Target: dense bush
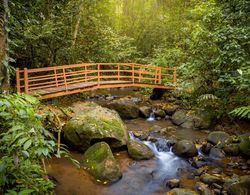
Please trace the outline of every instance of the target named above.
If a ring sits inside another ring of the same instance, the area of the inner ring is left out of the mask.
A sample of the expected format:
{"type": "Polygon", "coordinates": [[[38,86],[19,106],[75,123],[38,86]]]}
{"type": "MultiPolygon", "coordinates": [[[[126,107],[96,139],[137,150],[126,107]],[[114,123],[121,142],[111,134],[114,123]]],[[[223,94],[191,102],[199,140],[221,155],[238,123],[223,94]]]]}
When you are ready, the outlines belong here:
{"type": "Polygon", "coordinates": [[[1,193],[6,193],[15,194],[15,192],[20,192],[20,194],[27,194],[31,193],[36,194],[44,194],[49,193],[53,190],[54,184],[47,179],[47,176],[42,166],[44,159],[48,158],[54,150],[55,143],[49,132],[44,129],[41,122],[41,117],[35,113],[33,105],[39,102],[31,96],[13,94],[15,95],[0,95],[0,131],[2,132],[0,136],[0,153],[1,157],[0,162],[0,185],[1,193]]]}

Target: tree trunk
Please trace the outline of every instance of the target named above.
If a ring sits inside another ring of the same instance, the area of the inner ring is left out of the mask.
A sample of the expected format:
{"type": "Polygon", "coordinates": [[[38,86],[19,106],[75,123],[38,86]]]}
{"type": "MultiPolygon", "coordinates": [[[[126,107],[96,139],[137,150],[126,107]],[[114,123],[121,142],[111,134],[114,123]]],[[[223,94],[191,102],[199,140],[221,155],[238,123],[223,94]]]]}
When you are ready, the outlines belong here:
{"type": "Polygon", "coordinates": [[[8,21],[8,17],[9,11],[8,4],[8,0],[3,0],[3,4],[1,6],[2,9],[0,9],[5,11],[2,14],[1,12],[0,25],[1,25],[0,32],[0,92],[4,92],[4,93],[8,92],[9,88],[9,80],[8,63],[9,59],[8,61],[8,30],[7,32],[8,25],[7,27],[8,21]]]}

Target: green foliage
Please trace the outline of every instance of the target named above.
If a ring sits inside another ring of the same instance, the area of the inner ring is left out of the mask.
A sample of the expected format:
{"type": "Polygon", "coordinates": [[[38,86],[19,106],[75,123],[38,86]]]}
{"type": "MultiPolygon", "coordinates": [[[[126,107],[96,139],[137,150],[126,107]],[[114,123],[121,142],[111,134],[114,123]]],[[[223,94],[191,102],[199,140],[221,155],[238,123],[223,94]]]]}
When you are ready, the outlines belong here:
{"type": "Polygon", "coordinates": [[[40,164],[42,159],[50,157],[50,153],[54,152],[55,143],[50,133],[43,128],[41,121],[41,117],[34,112],[33,105],[39,103],[36,99],[30,96],[13,94],[8,96],[0,95],[0,118],[1,124],[0,129],[2,132],[0,139],[1,144],[0,149],[1,156],[0,163],[0,186],[3,191],[12,194],[16,191],[22,193],[26,192],[44,194],[49,192],[53,189],[54,185],[51,181],[45,179],[46,173],[41,168],[40,164]]]}
{"type": "Polygon", "coordinates": [[[237,108],[230,112],[231,115],[235,117],[240,118],[250,119],[250,106],[245,106],[237,108]]]}

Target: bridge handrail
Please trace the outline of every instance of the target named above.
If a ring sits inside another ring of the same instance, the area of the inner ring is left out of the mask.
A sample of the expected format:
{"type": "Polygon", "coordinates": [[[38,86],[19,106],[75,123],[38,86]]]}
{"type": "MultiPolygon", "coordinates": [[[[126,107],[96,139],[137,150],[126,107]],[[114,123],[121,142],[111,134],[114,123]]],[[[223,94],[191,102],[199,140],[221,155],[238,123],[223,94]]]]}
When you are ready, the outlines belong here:
{"type": "MultiPolygon", "coordinates": [[[[84,83],[88,84],[95,83],[99,86],[105,82],[107,83],[113,81],[122,81],[124,86],[128,86],[128,81],[131,82],[129,86],[133,85],[136,86],[145,86],[163,88],[173,88],[176,84],[176,68],[166,68],[150,65],[144,65],[136,63],[83,63],[79,64],[75,64],[56,66],[51,67],[37,68],[29,69],[25,68],[21,71],[18,67],[16,70],[16,79],[17,89],[18,93],[23,91],[28,94],[34,91],[47,89],[55,87],[59,88],[64,86],[66,94],[69,91],[68,86],[74,84],[84,83]],[[169,87],[166,86],[163,81],[167,81],[169,87]],[[106,79],[114,79],[110,81],[106,79]],[[109,76],[104,74],[109,73],[109,76]]],[[[106,87],[118,86],[118,84],[112,85],[112,83],[106,87]]],[[[122,82],[120,85],[122,86],[122,82]]]]}

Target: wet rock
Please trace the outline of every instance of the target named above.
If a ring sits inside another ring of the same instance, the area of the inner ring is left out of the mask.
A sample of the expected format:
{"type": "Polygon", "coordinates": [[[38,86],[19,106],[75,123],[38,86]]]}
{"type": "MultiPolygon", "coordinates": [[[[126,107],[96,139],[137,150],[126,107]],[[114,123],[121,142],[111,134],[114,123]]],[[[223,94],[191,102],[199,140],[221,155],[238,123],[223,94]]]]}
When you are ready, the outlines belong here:
{"type": "Polygon", "coordinates": [[[128,149],[128,153],[130,157],[136,160],[146,160],[151,158],[154,157],[154,154],[150,148],[146,145],[136,140],[129,140],[127,144],[128,149]]]}
{"type": "Polygon", "coordinates": [[[178,179],[170,179],[172,180],[168,180],[166,184],[168,187],[172,189],[173,188],[178,188],[180,184],[180,180],[178,179]]]}
{"type": "Polygon", "coordinates": [[[147,106],[143,106],[139,108],[140,113],[142,117],[147,118],[149,117],[152,111],[153,110],[149,107],[147,106]]]}
{"type": "Polygon", "coordinates": [[[213,182],[212,186],[217,189],[221,190],[223,187],[221,185],[214,183],[213,182]]]}
{"type": "Polygon", "coordinates": [[[196,112],[194,118],[194,127],[200,129],[205,129],[209,128],[212,124],[214,120],[214,116],[210,113],[206,111],[202,110],[200,110],[196,112]]]}
{"type": "Polygon", "coordinates": [[[205,173],[206,173],[207,170],[203,168],[199,168],[195,170],[194,173],[195,176],[199,176],[205,173]]]}
{"type": "Polygon", "coordinates": [[[69,120],[64,127],[64,135],[66,142],[76,149],[80,151],[85,151],[88,147],[94,143],[101,141],[107,142],[111,147],[116,148],[126,145],[127,139],[127,132],[126,127],[121,119],[118,114],[114,111],[97,105],[93,103],[86,103],[84,107],[82,104],[82,111],[69,120]]]}
{"type": "Polygon", "coordinates": [[[213,119],[212,115],[204,111],[195,111],[178,110],[173,114],[172,118],[171,118],[174,124],[181,126],[185,128],[190,128],[205,129],[210,127],[212,123],[213,119]]]}
{"type": "Polygon", "coordinates": [[[249,133],[244,135],[239,136],[240,140],[239,147],[240,151],[242,154],[247,156],[250,157],[250,135],[249,133]]]}
{"type": "Polygon", "coordinates": [[[166,105],[168,106],[164,107],[165,113],[170,116],[172,116],[174,114],[178,107],[177,105],[166,105]]]}
{"type": "Polygon", "coordinates": [[[244,176],[241,176],[238,181],[233,183],[229,186],[229,191],[228,189],[229,194],[234,195],[246,195],[250,194],[250,176],[248,175],[244,176]]]}
{"type": "Polygon", "coordinates": [[[213,146],[212,144],[208,143],[203,143],[201,147],[201,151],[205,154],[209,154],[210,151],[213,146]]]}
{"type": "Polygon", "coordinates": [[[150,129],[150,132],[160,133],[160,132],[163,128],[161,126],[157,125],[153,125],[150,129]]]}
{"type": "Polygon", "coordinates": [[[104,142],[99,142],[90,147],[84,154],[83,157],[83,165],[88,172],[97,179],[103,182],[107,182],[109,183],[114,182],[118,180],[122,177],[122,174],[119,166],[113,155],[111,150],[108,144],[104,142]]]}
{"type": "Polygon", "coordinates": [[[117,111],[121,118],[126,119],[134,119],[139,117],[139,108],[135,103],[130,101],[126,99],[124,100],[116,100],[108,104],[107,105],[108,108],[113,109],[117,111]]]}
{"type": "Polygon", "coordinates": [[[155,112],[155,116],[157,117],[164,118],[166,115],[165,111],[161,109],[157,109],[155,112]]]}
{"type": "Polygon", "coordinates": [[[221,190],[219,189],[213,189],[213,193],[216,195],[220,195],[221,194],[221,190]]]}
{"type": "Polygon", "coordinates": [[[226,154],[232,156],[237,156],[239,153],[239,145],[237,144],[227,144],[229,145],[225,145],[225,147],[223,149],[226,154]]]}
{"type": "Polygon", "coordinates": [[[218,174],[222,173],[223,170],[220,168],[214,168],[211,172],[214,174],[218,174]]]}
{"type": "Polygon", "coordinates": [[[216,147],[214,147],[210,150],[209,155],[209,157],[217,159],[221,159],[225,157],[225,154],[223,150],[216,147]]]}
{"type": "Polygon", "coordinates": [[[148,136],[147,139],[148,140],[146,141],[157,142],[157,138],[152,136],[148,136]]]}
{"type": "Polygon", "coordinates": [[[230,135],[222,131],[213,131],[215,132],[211,132],[208,136],[207,140],[211,143],[215,145],[219,143],[224,142],[231,137],[230,136],[230,135]]]}
{"type": "Polygon", "coordinates": [[[187,117],[187,111],[183,110],[178,110],[173,114],[172,119],[173,123],[177,125],[180,125],[184,123],[187,117]]]}
{"type": "Polygon", "coordinates": [[[220,177],[213,175],[212,175],[205,173],[207,174],[204,174],[200,177],[201,181],[209,185],[214,184],[212,183],[223,184],[224,182],[224,180],[220,177]]]}
{"type": "Polygon", "coordinates": [[[187,189],[181,188],[175,188],[170,191],[165,194],[167,195],[198,195],[195,191],[187,189]]]}
{"type": "Polygon", "coordinates": [[[195,145],[192,141],[186,140],[180,140],[182,141],[178,141],[174,146],[173,145],[172,152],[178,156],[186,158],[193,157],[198,155],[198,151],[195,145]]]}
{"type": "Polygon", "coordinates": [[[107,96],[105,99],[109,101],[114,100],[116,98],[113,96],[107,96]]]}
{"type": "Polygon", "coordinates": [[[200,195],[213,195],[213,192],[209,189],[207,185],[201,182],[197,182],[194,187],[196,191],[198,191],[200,195]]]}

